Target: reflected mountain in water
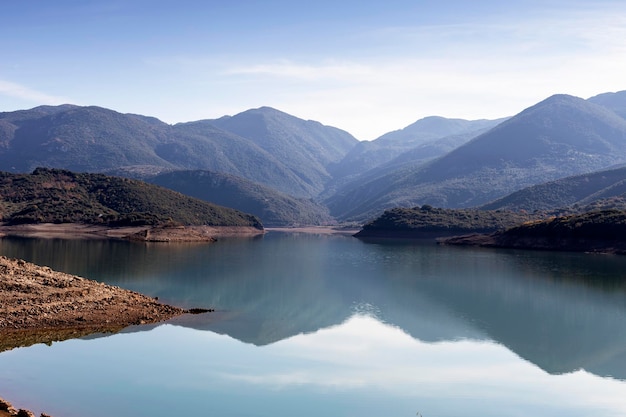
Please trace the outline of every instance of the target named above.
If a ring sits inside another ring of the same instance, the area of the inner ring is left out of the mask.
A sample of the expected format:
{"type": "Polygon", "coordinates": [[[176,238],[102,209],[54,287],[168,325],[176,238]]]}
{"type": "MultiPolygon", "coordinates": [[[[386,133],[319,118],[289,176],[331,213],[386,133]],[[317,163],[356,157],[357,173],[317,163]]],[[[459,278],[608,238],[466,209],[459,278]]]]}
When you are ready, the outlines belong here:
{"type": "MultiPolygon", "coordinates": [[[[306,264],[297,274],[299,278],[275,276],[267,282],[250,277],[234,287],[231,282],[222,281],[211,287],[211,305],[226,302],[236,314],[224,314],[217,320],[194,317],[180,320],[180,324],[225,334],[245,342],[261,345],[344,322],[356,312],[366,312],[391,325],[397,326],[416,339],[427,342],[464,339],[492,339],[504,345],[523,358],[554,374],[573,372],[581,368],[599,375],[626,379],[626,286],[615,273],[617,268],[624,265],[622,259],[603,256],[479,250],[466,253],[429,246],[400,246],[378,245],[377,250],[379,257],[362,260],[362,274],[325,272],[306,264]],[[438,252],[448,252],[446,256],[438,256],[438,252]]],[[[346,270],[351,262],[346,258],[346,270]]]]}
{"type": "Polygon", "coordinates": [[[426,342],[452,341],[462,339],[494,340],[550,373],[565,373],[583,369],[598,375],[626,379],[626,285],[621,271],[626,271],[626,257],[446,247],[408,242],[365,243],[346,236],[320,236],[271,233],[259,240],[229,239],[210,245],[151,245],[108,241],[90,242],[78,241],[0,240],[1,253],[159,297],[161,301],[185,307],[211,307],[217,309],[215,313],[177,318],[171,323],[228,335],[243,342],[261,346],[342,323],[357,313],[367,313],[390,325],[397,326],[414,338],[426,342]]]}

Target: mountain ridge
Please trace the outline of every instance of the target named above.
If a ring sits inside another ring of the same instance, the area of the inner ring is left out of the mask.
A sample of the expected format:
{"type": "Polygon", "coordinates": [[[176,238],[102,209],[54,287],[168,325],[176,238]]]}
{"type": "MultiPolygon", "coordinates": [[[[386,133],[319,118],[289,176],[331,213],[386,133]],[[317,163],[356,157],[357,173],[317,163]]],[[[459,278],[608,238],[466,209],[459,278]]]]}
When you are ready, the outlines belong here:
{"type": "MultiPolygon", "coordinates": [[[[286,193],[301,197],[311,197],[319,192],[328,178],[322,165],[343,157],[341,148],[326,150],[326,154],[310,152],[296,164],[287,165],[287,158],[280,159],[251,140],[219,128],[206,121],[169,125],[155,118],[132,114],[125,114],[96,106],[63,105],[59,106],[41,106],[28,110],[0,113],[0,170],[11,172],[30,172],[37,167],[43,166],[82,172],[100,172],[127,167],[152,167],[152,172],[186,169],[205,169],[237,175],[272,187],[286,193]]],[[[344,148],[358,141],[347,133],[318,123],[300,119],[272,109],[273,113],[281,115],[273,125],[280,131],[282,121],[287,118],[289,125],[300,129],[300,138],[311,146],[328,136],[340,135],[344,148]],[[313,132],[311,137],[305,137],[308,131],[313,132]]],[[[286,142],[280,135],[272,138],[279,148],[283,142],[286,149],[297,145],[286,142]]]]}
{"type": "Polygon", "coordinates": [[[575,174],[597,170],[616,164],[626,162],[626,121],[607,108],[576,97],[565,95],[554,95],[523,111],[441,157],[423,165],[389,173],[329,198],[326,202],[335,216],[345,220],[373,217],[387,208],[428,204],[439,207],[456,208],[478,206],[527,186],[575,174]]]}
{"type": "MultiPolygon", "coordinates": [[[[295,211],[317,212],[316,218],[326,223],[319,202],[329,207],[331,216],[341,221],[364,222],[393,207],[412,207],[424,204],[446,208],[477,207],[529,186],[569,176],[597,171],[626,162],[626,120],[620,112],[626,105],[626,91],[596,95],[586,100],[565,94],[553,95],[505,120],[462,120],[431,116],[420,119],[405,128],[390,132],[371,142],[359,142],[347,132],[315,121],[301,119],[270,107],[250,109],[234,115],[170,125],[150,116],[120,113],[96,106],[40,106],[32,109],[0,113],[0,169],[9,172],[30,172],[37,167],[66,169],[77,172],[106,172],[142,179],[177,171],[205,171],[253,182],[284,194],[270,198],[295,211]],[[318,202],[304,203],[313,198],[318,202]]],[[[231,186],[242,191],[247,188],[234,179],[231,186]]]]}

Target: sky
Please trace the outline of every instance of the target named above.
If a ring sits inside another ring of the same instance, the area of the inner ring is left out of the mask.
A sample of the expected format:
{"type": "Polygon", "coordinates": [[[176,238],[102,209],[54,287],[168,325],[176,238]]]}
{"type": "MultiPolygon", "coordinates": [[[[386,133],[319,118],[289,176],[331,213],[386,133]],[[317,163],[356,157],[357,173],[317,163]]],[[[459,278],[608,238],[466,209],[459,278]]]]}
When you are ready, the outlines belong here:
{"type": "Polygon", "coordinates": [[[626,90],[626,2],[622,0],[433,1],[405,0],[370,1],[222,0],[28,0],[3,2],[0,11],[0,112],[57,104],[96,105],[121,112],[154,116],[168,123],[217,118],[266,105],[299,117],[344,129],[360,140],[371,140],[431,115],[468,119],[492,119],[511,116],[553,94],[561,93],[586,98],[602,93],[626,90]]]}

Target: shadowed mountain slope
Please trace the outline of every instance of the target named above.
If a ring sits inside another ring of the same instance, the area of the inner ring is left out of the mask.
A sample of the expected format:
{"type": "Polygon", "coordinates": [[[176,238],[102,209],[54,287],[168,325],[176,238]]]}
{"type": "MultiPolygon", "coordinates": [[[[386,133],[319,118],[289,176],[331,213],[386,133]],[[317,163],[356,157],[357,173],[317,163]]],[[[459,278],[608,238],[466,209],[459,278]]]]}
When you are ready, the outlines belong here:
{"type": "Polygon", "coordinates": [[[596,104],[601,105],[613,111],[621,117],[626,118],[626,91],[618,91],[620,92],[599,94],[599,95],[589,98],[588,101],[596,104]]]}
{"type": "Polygon", "coordinates": [[[444,154],[466,142],[500,123],[503,120],[479,120],[471,121],[460,119],[451,119],[435,116],[431,116],[419,120],[403,129],[387,133],[373,141],[363,141],[354,146],[340,162],[331,169],[336,181],[345,182],[344,178],[351,178],[381,166],[408,152],[414,156],[413,160],[424,162],[444,154]]]}
{"type": "Polygon", "coordinates": [[[506,209],[511,210],[524,210],[528,211],[541,210],[549,211],[574,206],[584,206],[607,199],[626,196],[626,167],[596,172],[561,179],[525,188],[499,199],[481,206],[481,209],[490,210],[506,209]]]}
{"type": "Polygon", "coordinates": [[[333,222],[326,207],[307,199],[301,199],[292,197],[265,186],[232,175],[205,171],[176,171],[169,173],[165,173],[149,179],[146,181],[219,205],[229,207],[258,216],[265,226],[283,226],[316,225],[328,224],[333,222]]]}
{"type": "Polygon", "coordinates": [[[263,107],[258,109],[252,109],[231,117],[223,117],[209,122],[219,128],[248,139],[259,147],[275,157],[282,162],[309,186],[311,195],[317,195],[323,190],[325,185],[331,178],[330,167],[340,161],[358,142],[353,136],[343,130],[326,126],[314,121],[306,121],[268,107],[263,107]]]}

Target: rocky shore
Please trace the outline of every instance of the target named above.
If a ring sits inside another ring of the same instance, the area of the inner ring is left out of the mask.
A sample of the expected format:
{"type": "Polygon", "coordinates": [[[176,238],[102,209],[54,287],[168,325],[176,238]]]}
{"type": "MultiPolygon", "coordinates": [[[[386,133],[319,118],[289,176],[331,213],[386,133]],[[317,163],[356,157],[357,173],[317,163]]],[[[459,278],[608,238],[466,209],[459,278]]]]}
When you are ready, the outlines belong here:
{"type": "MultiPolygon", "coordinates": [[[[155,323],[186,313],[195,313],[209,311],[199,309],[187,310],[163,304],[152,298],[132,291],[56,271],[21,260],[0,256],[0,352],[18,347],[27,346],[38,343],[47,343],[79,337],[94,333],[113,333],[131,325],[155,323]]],[[[33,416],[28,410],[15,410],[10,403],[0,399],[0,417],[15,416],[33,416]]]]}
{"type": "Polygon", "coordinates": [[[54,271],[47,267],[38,266],[21,260],[0,257],[0,351],[36,343],[48,343],[98,332],[115,332],[134,324],[155,323],[185,313],[187,310],[162,304],[150,297],[131,291],[75,276],[54,271]]]}
{"type": "MultiPolygon", "coordinates": [[[[28,410],[22,409],[18,409],[14,408],[12,404],[5,400],[0,397],[0,417],[35,417],[35,414],[28,410]]],[[[40,417],[52,417],[47,414],[41,413],[40,417]]]]}

